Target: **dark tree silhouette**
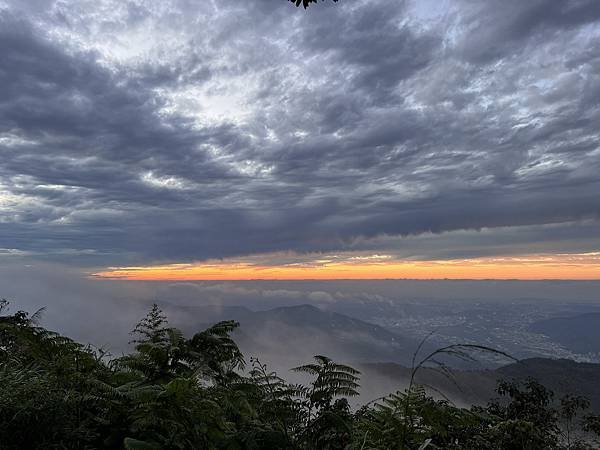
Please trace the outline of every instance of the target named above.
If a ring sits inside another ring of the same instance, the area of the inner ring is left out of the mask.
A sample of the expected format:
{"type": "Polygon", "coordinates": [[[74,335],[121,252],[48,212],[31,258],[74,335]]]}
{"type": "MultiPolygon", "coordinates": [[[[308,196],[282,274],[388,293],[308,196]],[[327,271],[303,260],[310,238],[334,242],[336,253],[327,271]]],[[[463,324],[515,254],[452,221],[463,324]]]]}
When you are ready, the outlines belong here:
{"type": "MultiPolygon", "coordinates": [[[[288,0],[293,3],[298,7],[301,5],[306,9],[312,3],[318,3],[318,0],[288,0]]],[[[336,2],[339,0],[334,0],[332,1],[336,2]]],[[[320,1],[324,1],[326,0],[322,0],[320,1]]]]}

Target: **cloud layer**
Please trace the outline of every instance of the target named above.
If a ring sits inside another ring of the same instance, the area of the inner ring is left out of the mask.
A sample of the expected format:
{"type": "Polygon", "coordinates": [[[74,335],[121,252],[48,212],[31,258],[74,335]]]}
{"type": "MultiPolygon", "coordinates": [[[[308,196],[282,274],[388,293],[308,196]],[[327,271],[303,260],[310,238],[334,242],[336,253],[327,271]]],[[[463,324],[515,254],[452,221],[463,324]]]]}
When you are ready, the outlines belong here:
{"type": "Polygon", "coordinates": [[[524,252],[598,250],[600,170],[600,6],[596,0],[505,2],[452,2],[363,0],[321,3],[302,12],[283,0],[247,2],[135,1],[24,2],[3,0],[0,9],[0,255],[28,255],[92,265],[184,261],[281,251],[311,252],[320,251],[397,249],[399,253],[421,252],[426,257],[454,257],[458,253],[493,254],[513,239],[524,252]],[[463,247],[448,238],[446,247],[427,245],[412,250],[422,237],[444,232],[458,237],[463,247]]]}

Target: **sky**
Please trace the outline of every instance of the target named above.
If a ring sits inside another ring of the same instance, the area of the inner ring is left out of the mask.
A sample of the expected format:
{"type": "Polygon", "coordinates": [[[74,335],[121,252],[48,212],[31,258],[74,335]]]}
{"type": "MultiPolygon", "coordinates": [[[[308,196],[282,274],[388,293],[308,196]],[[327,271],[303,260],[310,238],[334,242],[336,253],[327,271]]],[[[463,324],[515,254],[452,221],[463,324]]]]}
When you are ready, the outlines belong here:
{"type": "Polygon", "coordinates": [[[0,0],[0,268],[53,267],[101,278],[139,280],[407,278],[600,279],[600,3],[596,0],[507,0],[499,3],[485,0],[344,0],[314,4],[307,11],[283,0],[156,0],[0,0]]]}

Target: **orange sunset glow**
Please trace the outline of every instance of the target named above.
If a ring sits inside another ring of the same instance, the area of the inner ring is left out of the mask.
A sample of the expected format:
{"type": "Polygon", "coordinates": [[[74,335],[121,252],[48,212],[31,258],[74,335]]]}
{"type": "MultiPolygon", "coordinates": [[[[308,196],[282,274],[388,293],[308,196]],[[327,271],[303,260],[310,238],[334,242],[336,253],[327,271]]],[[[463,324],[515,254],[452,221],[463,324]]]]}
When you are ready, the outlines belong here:
{"type": "Polygon", "coordinates": [[[317,259],[309,262],[278,264],[262,264],[254,258],[251,262],[240,260],[209,261],[202,263],[128,267],[114,267],[91,275],[95,277],[128,280],[179,280],[306,280],[375,279],[512,279],[533,280],[552,279],[575,280],[600,280],[600,252],[576,254],[532,255],[505,257],[495,257],[467,259],[418,261],[396,260],[388,256],[339,258],[333,259],[317,259]]]}

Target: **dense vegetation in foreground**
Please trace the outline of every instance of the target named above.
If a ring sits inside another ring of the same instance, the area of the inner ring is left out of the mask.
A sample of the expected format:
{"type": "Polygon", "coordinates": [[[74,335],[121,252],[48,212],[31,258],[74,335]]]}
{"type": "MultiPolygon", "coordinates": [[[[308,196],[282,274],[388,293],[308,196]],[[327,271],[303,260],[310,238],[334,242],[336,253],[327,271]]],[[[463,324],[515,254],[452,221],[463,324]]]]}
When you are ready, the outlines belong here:
{"type": "MultiPolygon", "coordinates": [[[[94,448],[135,449],[551,449],[577,449],[598,448],[594,438],[600,434],[600,417],[586,413],[589,404],[584,398],[568,396],[554,401],[550,391],[533,380],[520,384],[504,381],[498,384],[499,399],[484,407],[460,408],[428,396],[424,387],[413,384],[404,391],[395,393],[353,411],[347,399],[359,393],[359,371],[318,355],[313,362],[293,369],[307,374],[311,381],[306,385],[290,385],[255,358],[247,364],[230,334],[239,325],[232,321],[221,322],[188,338],[170,326],[156,305],[134,329],[135,352],[118,358],[110,358],[104,352],[77,343],[36,324],[36,317],[23,312],[6,314],[7,303],[3,301],[0,307],[0,354],[0,449],[90,449],[94,448]]],[[[470,346],[451,346],[414,364],[414,371],[429,361],[444,372],[445,366],[435,362],[441,353],[464,357],[470,346]]]]}

